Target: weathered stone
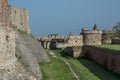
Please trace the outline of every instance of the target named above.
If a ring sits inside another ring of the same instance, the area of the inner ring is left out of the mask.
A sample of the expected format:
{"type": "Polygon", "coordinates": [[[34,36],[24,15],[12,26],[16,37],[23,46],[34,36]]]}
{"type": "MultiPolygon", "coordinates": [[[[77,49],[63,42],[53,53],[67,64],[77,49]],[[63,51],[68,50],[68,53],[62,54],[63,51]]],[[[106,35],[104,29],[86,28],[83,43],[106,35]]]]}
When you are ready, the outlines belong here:
{"type": "Polygon", "coordinates": [[[0,27],[8,27],[10,24],[9,13],[10,13],[8,4],[7,0],[0,0],[0,27]]]}
{"type": "Polygon", "coordinates": [[[93,31],[89,30],[82,30],[83,40],[84,45],[101,45],[102,43],[102,31],[98,30],[91,30],[93,31]]]}
{"type": "Polygon", "coordinates": [[[12,30],[14,29],[8,28],[0,27],[0,69],[7,67],[15,62],[15,45],[16,47],[15,40],[16,36],[15,31],[12,30]]]}
{"type": "Polygon", "coordinates": [[[19,8],[13,6],[9,6],[10,10],[10,17],[11,23],[11,27],[17,27],[15,28],[22,30],[20,31],[24,31],[28,33],[29,34],[30,34],[29,21],[29,20],[28,16],[29,18],[28,14],[28,10],[27,9],[19,8]]]}
{"type": "Polygon", "coordinates": [[[63,50],[64,53],[65,51],[65,56],[67,54],[73,57],[77,58],[83,55],[83,51],[82,46],[75,46],[71,47],[68,47],[63,50]]]}
{"type": "Polygon", "coordinates": [[[29,34],[30,34],[29,21],[28,10],[26,9],[14,7],[10,5],[9,6],[7,0],[0,0],[0,27],[10,27],[20,29],[22,31],[24,31],[28,33],[29,34]]]}
{"type": "Polygon", "coordinates": [[[120,59],[120,52],[115,52],[108,50],[100,48],[99,48],[92,46],[84,46],[83,49],[84,56],[93,60],[99,64],[100,64],[112,71],[117,73],[120,74],[120,63],[119,65],[120,59]]]}
{"type": "Polygon", "coordinates": [[[46,53],[38,42],[33,37],[28,34],[30,34],[30,30],[28,22],[28,11],[25,9],[20,9],[12,6],[8,6],[7,0],[0,0],[0,80],[41,80],[42,78],[42,74],[40,69],[39,62],[43,61],[48,62],[49,60],[46,53]],[[21,30],[18,30],[19,29],[21,30]]]}
{"type": "Polygon", "coordinates": [[[120,44],[120,39],[112,39],[112,44],[120,44]]]}
{"type": "Polygon", "coordinates": [[[17,31],[19,30],[14,30],[11,28],[0,27],[0,48],[1,46],[0,51],[0,80],[41,80],[42,78],[42,74],[40,69],[39,62],[43,61],[48,62],[49,60],[46,53],[45,52],[39,43],[40,42],[37,42],[34,38],[27,34],[21,34],[18,32],[17,31]]]}

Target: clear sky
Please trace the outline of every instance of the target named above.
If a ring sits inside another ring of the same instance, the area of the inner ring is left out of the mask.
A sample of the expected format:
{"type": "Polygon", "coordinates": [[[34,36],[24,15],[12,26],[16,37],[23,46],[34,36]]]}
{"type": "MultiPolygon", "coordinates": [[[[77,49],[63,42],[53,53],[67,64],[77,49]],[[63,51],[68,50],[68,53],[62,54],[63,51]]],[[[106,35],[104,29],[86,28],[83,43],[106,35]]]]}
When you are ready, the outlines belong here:
{"type": "Polygon", "coordinates": [[[30,24],[31,30],[34,36],[35,35],[37,36],[42,35],[47,35],[53,33],[57,33],[61,35],[64,34],[69,34],[70,32],[73,34],[79,34],[81,30],[81,28],[86,28],[91,29],[95,23],[96,23],[100,30],[101,29],[106,29],[104,28],[111,29],[116,23],[116,22],[120,21],[120,0],[8,0],[9,2],[9,4],[19,7],[23,8],[27,8],[29,10],[30,24]]]}

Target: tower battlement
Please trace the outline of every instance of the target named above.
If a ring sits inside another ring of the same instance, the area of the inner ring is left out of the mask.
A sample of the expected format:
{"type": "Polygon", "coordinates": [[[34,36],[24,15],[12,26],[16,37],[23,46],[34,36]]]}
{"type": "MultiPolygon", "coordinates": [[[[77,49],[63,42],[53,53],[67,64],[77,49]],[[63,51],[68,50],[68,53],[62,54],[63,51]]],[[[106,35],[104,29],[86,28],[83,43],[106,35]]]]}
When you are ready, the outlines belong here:
{"type": "Polygon", "coordinates": [[[82,30],[82,33],[85,34],[97,34],[95,33],[99,34],[102,34],[102,31],[100,30],[82,30]]]}
{"type": "Polygon", "coordinates": [[[103,30],[103,32],[102,30],[103,34],[110,34],[115,32],[112,30],[103,30]]]}

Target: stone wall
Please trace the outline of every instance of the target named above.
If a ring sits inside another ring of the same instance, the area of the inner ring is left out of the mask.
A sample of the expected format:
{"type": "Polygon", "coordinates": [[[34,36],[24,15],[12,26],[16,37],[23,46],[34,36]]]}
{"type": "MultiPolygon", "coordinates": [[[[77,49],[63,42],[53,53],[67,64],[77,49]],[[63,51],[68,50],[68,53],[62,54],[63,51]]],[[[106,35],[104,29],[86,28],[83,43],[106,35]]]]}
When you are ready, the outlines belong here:
{"type": "Polygon", "coordinates": [[[9,66],[10,65],[14,63],[15,59],[14,60],[15,56],[15,38],[16,36],[15,31],[12,30],[14,29],[8,28],[7,29],[3,27],[0,27],[0,68],[4,68],[9,66]]]}
{"type": "Polygon", "coordinates": [[[29,20],[28,16],[29,18],[28,14],[28,10],[27,9],[19,8],[12,6],[10,6],[10,17],[11,25],[12,27],[16,27],[16,28],[26,32],[30,34],[29,21],[29,20]]]}
{"type": "Polygon", "coordinates": [[[65,54],[67,54],[73,57],[78,58],[80,56],[82,56],[82,51],[83,53],[82,48],[82,46],[74,46],[76,47],[72,46],[74,47],[68,47],[63,50],[65,54]]]}
{"type": "Polygon", "coordinates": [[[0,27],[8,27],[9,25],[9,8],[7,0],[0,0],[0,27]]]}
{"type": "Polygon", "coordinates": [[[60,42],[56,43],[56,48],[60,48],[58,49],[62,48],[61,49],[65,48],[69,46],[69,47],[71,46],[67,43],[62,42],[64,43],[58,43],[60,42]]]}
{"type": "Polygon", "coordinates": [[[46,53],[39,43],[40,42],[38,42],[34,39],[35,38],[27,34],[21,34],[21,32],[20,32],[16,29],[11,28],[7,27],[0,27],[0,80],[42,80],[42,75],[39,64],[37,63],[41,62],[46,61],[44,62],[49,62],[49,58],[48,58],[46,53]]]}
{"type": "Polygon", "coordinates": [[[83,49],[84,53],[83,51],[85,57],[89,58],[93,60],[99,64],[100,64],[112,71],[117,73],[120,74],[120,52],[113,52],[109,50],[104,49],[95,47],[93,46],[84,46],[83,49]]]}
{"type": "Polygon", "coordinates": [[[111,35],[115,32],[112,30],[103,30],[102,33],[103,31],[102,36],[102,44],[111,44],[112,40],[111,39],[111,35]]]}
{"type": "Polygon", "coordinates": [[[112,44],[120,44],[120,39],[112,39],[112,44]]]}
{"type": "Polygon", "coordinates": [[[7,0],[0,0],[0,27],[13,27],[14,28],[15,27],[30,34],[29,21],[28,16],[29,18],[28,14],[28,10],[22,8],[18,8],[10,5],[9,6],[7,0]]]}
{"type": "Polygon", "coordinates": [[[74,36],[70,36],[66,42],[64,42],[58,43],[60,42],[56,43],[56,47],[59,48],[63,48],[75,46],[83,46],[83,36],[81,35],[78,35],[74,36]]]}

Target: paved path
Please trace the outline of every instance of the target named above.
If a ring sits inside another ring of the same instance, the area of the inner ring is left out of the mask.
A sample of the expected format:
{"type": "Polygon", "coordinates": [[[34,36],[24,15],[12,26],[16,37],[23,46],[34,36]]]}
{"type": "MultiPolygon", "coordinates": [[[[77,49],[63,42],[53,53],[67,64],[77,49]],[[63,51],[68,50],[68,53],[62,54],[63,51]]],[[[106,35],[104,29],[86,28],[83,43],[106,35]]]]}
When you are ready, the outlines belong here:
{"type": "Polygon", "coordinates": [[[75,73],[69,63],[69,62],[62,58],[58,58],[52,51],[48,52],[51,53],[49,54],[56,58],[62,60],[64,63],[65,61],[65,63],[69,68],[72,73],[77,80],[80,80],[76,73],[75,73]]]}

